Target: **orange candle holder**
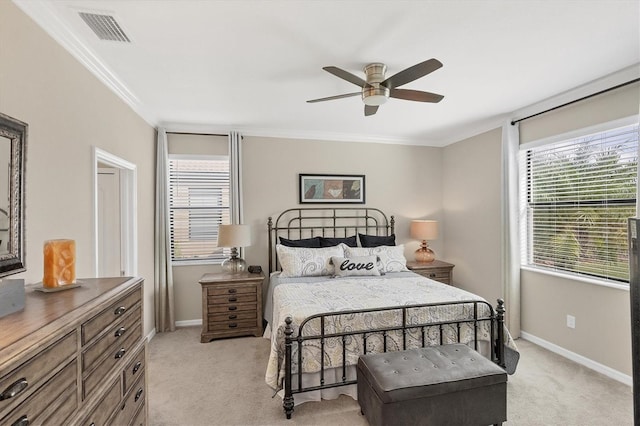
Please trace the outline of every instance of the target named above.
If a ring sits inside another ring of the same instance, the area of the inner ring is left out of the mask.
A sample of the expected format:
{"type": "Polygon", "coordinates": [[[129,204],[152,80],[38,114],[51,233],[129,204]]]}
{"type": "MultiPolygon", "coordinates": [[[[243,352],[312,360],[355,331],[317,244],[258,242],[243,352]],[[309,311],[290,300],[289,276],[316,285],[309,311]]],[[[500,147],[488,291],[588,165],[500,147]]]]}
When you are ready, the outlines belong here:
{"type": "Polygon", "coordinates": [[[74,284],[76,280],[75,264],[76,254],[75,240],[65,239],[59,239],[45,241],[43,250],[44,254],[44,274],[42,282],[44,288],[55,288],[70,284],[74,284]]]}

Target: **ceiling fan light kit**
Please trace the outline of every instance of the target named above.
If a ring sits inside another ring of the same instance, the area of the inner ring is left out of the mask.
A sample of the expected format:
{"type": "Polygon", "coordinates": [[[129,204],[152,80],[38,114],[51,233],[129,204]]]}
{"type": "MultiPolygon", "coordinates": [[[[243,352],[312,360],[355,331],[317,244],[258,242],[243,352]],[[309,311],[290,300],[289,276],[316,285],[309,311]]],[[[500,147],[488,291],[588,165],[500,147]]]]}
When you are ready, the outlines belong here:
{"type": "Polygon", "coordinates": [[[442,63],[433,58],[408,68],[386,79],[386,65],[382,63],[372,63],[365,66],[364,70],[366,81],[346,71],[334,66],[323,67],[324,70],[344,80],[361,87],[361,92],[357,92],[310,100],[306,102],[313,103],[350,97],[360,94],[365,105],[365,116],[376,114],[379,105],[385,104],[389,97],[420,102],[438,103],[442,100],[444,96],[433,93],[414,90],[396,89],[398,87],[422,77],[442,67],[442,63]]]}

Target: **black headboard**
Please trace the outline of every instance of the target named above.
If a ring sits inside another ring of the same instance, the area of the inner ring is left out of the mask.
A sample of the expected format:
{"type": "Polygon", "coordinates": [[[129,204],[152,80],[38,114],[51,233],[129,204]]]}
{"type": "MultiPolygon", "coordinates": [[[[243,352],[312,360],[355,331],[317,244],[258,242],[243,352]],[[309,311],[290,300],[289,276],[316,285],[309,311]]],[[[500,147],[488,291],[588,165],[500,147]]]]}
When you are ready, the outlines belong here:
{"type": "Polygon", "coordinates": [[[294,208],[286,210],[279,214],[274,222],[270,216],[268,220],[269,273],[279,270],[279,265],[275,249],[280,237],[291,239],[311,238],[316,236],[331,237],[348,237],[359,233],[371,235],[387,236],[394,233],[394,216],[389,217],[378,208],[352,207],[354,208],[344,207],[329,208],[323,207],[321,208],[294,208]]]}

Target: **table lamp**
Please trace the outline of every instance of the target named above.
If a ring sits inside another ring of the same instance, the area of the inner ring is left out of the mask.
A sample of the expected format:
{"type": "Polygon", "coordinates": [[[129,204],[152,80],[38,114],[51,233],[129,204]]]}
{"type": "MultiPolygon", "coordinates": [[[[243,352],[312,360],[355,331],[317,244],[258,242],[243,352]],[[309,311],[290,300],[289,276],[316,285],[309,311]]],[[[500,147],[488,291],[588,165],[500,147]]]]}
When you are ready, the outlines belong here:
{"type": "Polygon", "coordinates": [[[247,267],[246,261],[239,257],[237,248],[249,246],[251,243],[250,225],[232,224],[219,226],[218,242],[218,247],[224,247],[231,248],[231,257],[222,262],[221,266],[224,271],[232,273],[236,273],[245,271],[247,267]]]}
{"type": "Polygon", "coordinates": [[[421,245],[415,253],[415,260],[420,263],[432,263],[435,259],[435,254],[428,246],[427,240],[433,240],[438,238],[438,222],[434,220],[412,220],[411,224],[410,235],[414,238],[422,241],[421,245]]]}

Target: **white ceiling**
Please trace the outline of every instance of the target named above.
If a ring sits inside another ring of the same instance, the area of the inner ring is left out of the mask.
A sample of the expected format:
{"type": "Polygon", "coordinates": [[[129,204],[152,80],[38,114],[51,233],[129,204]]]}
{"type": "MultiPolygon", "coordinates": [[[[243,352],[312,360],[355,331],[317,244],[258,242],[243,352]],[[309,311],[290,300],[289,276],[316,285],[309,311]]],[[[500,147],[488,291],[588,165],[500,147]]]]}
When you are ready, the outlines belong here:
{"type": "Polygon", "coordinates": [[[175,129],[237,130],[252,135],[419,144],[441,146],[496,126],[505,115],[622,69],[638,70],[640,62],[640,1],[511,0],[477,1],[389,1],[175,0],[14,0],[22,9],[122,97],[151,125],[166,125],[175,129]],[[364,117],[362,100],[354,97],[310,105],[305,100],[358,91],[358,87],[321,70],[331,64],[360,76],[362,67],[371,61],[388,64],[387,76],[432,57],[440,60],[444,67],[402,88],[434,92],[446,96],[438,105],[391,99],[374,116],[364,117]],[[130,39],[130,44],[99,40],[78,15],[78,10],[113,14],[130,39]]]}

